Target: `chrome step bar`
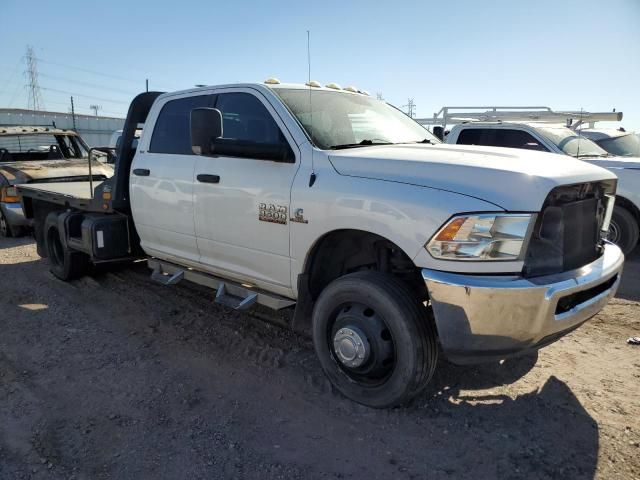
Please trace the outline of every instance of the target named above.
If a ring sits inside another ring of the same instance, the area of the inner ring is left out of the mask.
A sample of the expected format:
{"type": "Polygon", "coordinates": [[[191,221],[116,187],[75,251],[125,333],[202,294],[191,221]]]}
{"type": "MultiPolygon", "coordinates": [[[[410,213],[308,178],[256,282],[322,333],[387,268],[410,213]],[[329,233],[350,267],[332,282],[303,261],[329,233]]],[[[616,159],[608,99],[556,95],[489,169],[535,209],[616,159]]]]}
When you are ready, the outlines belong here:
{"type": "Polygon", "coordinates": [[[147,260],[148,265],[153,271],[151,275],[152,279],[164,285],[174,285],[180,281],[185,280],[217,290],[215,302],[237,310],[247,309],[256,303],[275,310],[279,310],[293,306],[296,302],[291,299],[274,294],[265,292],[256,288],[246,286],[226,280],[204,272],[191,269],[169,262],[155,258],[151,258],[147,260]]]}

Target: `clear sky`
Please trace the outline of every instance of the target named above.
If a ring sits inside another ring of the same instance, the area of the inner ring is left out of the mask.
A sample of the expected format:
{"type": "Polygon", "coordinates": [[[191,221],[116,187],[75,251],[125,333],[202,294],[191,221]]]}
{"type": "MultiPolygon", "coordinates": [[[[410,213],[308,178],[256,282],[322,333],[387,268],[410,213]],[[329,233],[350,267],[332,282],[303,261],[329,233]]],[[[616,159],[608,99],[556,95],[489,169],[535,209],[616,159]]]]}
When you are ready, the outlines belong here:
{"type": "Polygon", "coordinates": [[[173,90],[200,84],[214,84],[240,81],[257,82],[274,75],[284,81],[303,82],[307,79],[306,30],[311,30],[312,78],[381,93],[388,102],[400,107],[414,97],[418,116],[429,116],[444,105],[548,105],[555,109],[622,110],[625,115],[622,125],[640,131],[640,0],[422,1],[234,1],[48,1],[0,0],[0,107],[24,108],[27,104],[25,49],[31,44],[38,58],[39,82],[45,107],[49,110],[68,111],[69,93],[73,93],[78,112],[87,113],[91,104],[100,104],[104,115],[123,115],[132,96],[144,89],[145,78],[149,78],[150,89],[173,90]]]}

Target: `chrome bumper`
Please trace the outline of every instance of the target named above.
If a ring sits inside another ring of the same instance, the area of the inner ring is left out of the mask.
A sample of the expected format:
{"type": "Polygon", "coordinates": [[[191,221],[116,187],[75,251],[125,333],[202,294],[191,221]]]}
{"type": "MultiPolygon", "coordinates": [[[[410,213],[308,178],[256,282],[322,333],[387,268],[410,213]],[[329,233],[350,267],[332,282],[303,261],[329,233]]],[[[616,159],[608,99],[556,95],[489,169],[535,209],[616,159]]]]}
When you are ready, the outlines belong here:
{"type": "Polygon", "coordinates": [[[12,203],[0,202],[0,208],[3,214],[9,225],[14,226],[27,226],[29,225],[28,221],[25,217],[22,207],[20,203],[12,203]]]}
{"type": "Polygon", "coordinates": [[[540,348],[556,340],[598,313],[615,294],[619,285],[625,256],[617,246],[607,242],[602,256],[595,261],[579,269],[552,275],[530,278],[515,276],[479,276],[456,274],[424,269],[422,275],[430,295],[441,345],[448,358],[455,363],[468,363],[503,358],[530,350],[540,348]]]}

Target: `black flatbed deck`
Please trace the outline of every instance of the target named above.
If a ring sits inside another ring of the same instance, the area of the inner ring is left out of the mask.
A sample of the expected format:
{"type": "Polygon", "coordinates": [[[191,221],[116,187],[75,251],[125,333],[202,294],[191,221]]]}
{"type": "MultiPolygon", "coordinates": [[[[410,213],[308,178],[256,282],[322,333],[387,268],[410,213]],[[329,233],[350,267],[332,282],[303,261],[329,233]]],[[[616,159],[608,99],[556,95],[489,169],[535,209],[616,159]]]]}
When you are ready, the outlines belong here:
{"type": "Polygon", "coordinates": [[[60,182],[25,184],[21,184],[16,186],[19,193],[23,196],[28,197],[82,210],[89,211],[93,210],[98,211],[102,211],[92,207],[92,193],[91,186],[95,189],[102,181],[95,181],[92,185],[88,182],[60,182]]]}

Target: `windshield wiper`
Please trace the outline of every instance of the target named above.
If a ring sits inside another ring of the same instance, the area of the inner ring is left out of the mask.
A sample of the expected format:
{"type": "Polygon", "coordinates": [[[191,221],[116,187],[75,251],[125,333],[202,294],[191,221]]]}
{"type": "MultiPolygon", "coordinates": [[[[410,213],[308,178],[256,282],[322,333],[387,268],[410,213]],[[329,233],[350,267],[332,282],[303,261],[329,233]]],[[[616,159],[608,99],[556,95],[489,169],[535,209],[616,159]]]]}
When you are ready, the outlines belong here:
{"type": "Polygon", "coordinates": [[[391,145],[394,143],[385,140],[379,139],[365,139],[357,143],[353,143],[334,145],[328,148],[335,150],[340,149],[354,148],[362,146],[381,145],[391,145]]]}
{"type": "Polygon", "coordinates": [[[434,142],[427,138],[424,139],[419,141],[414,142],[412,143],[427,144],[434,144],[434,142]]]}

